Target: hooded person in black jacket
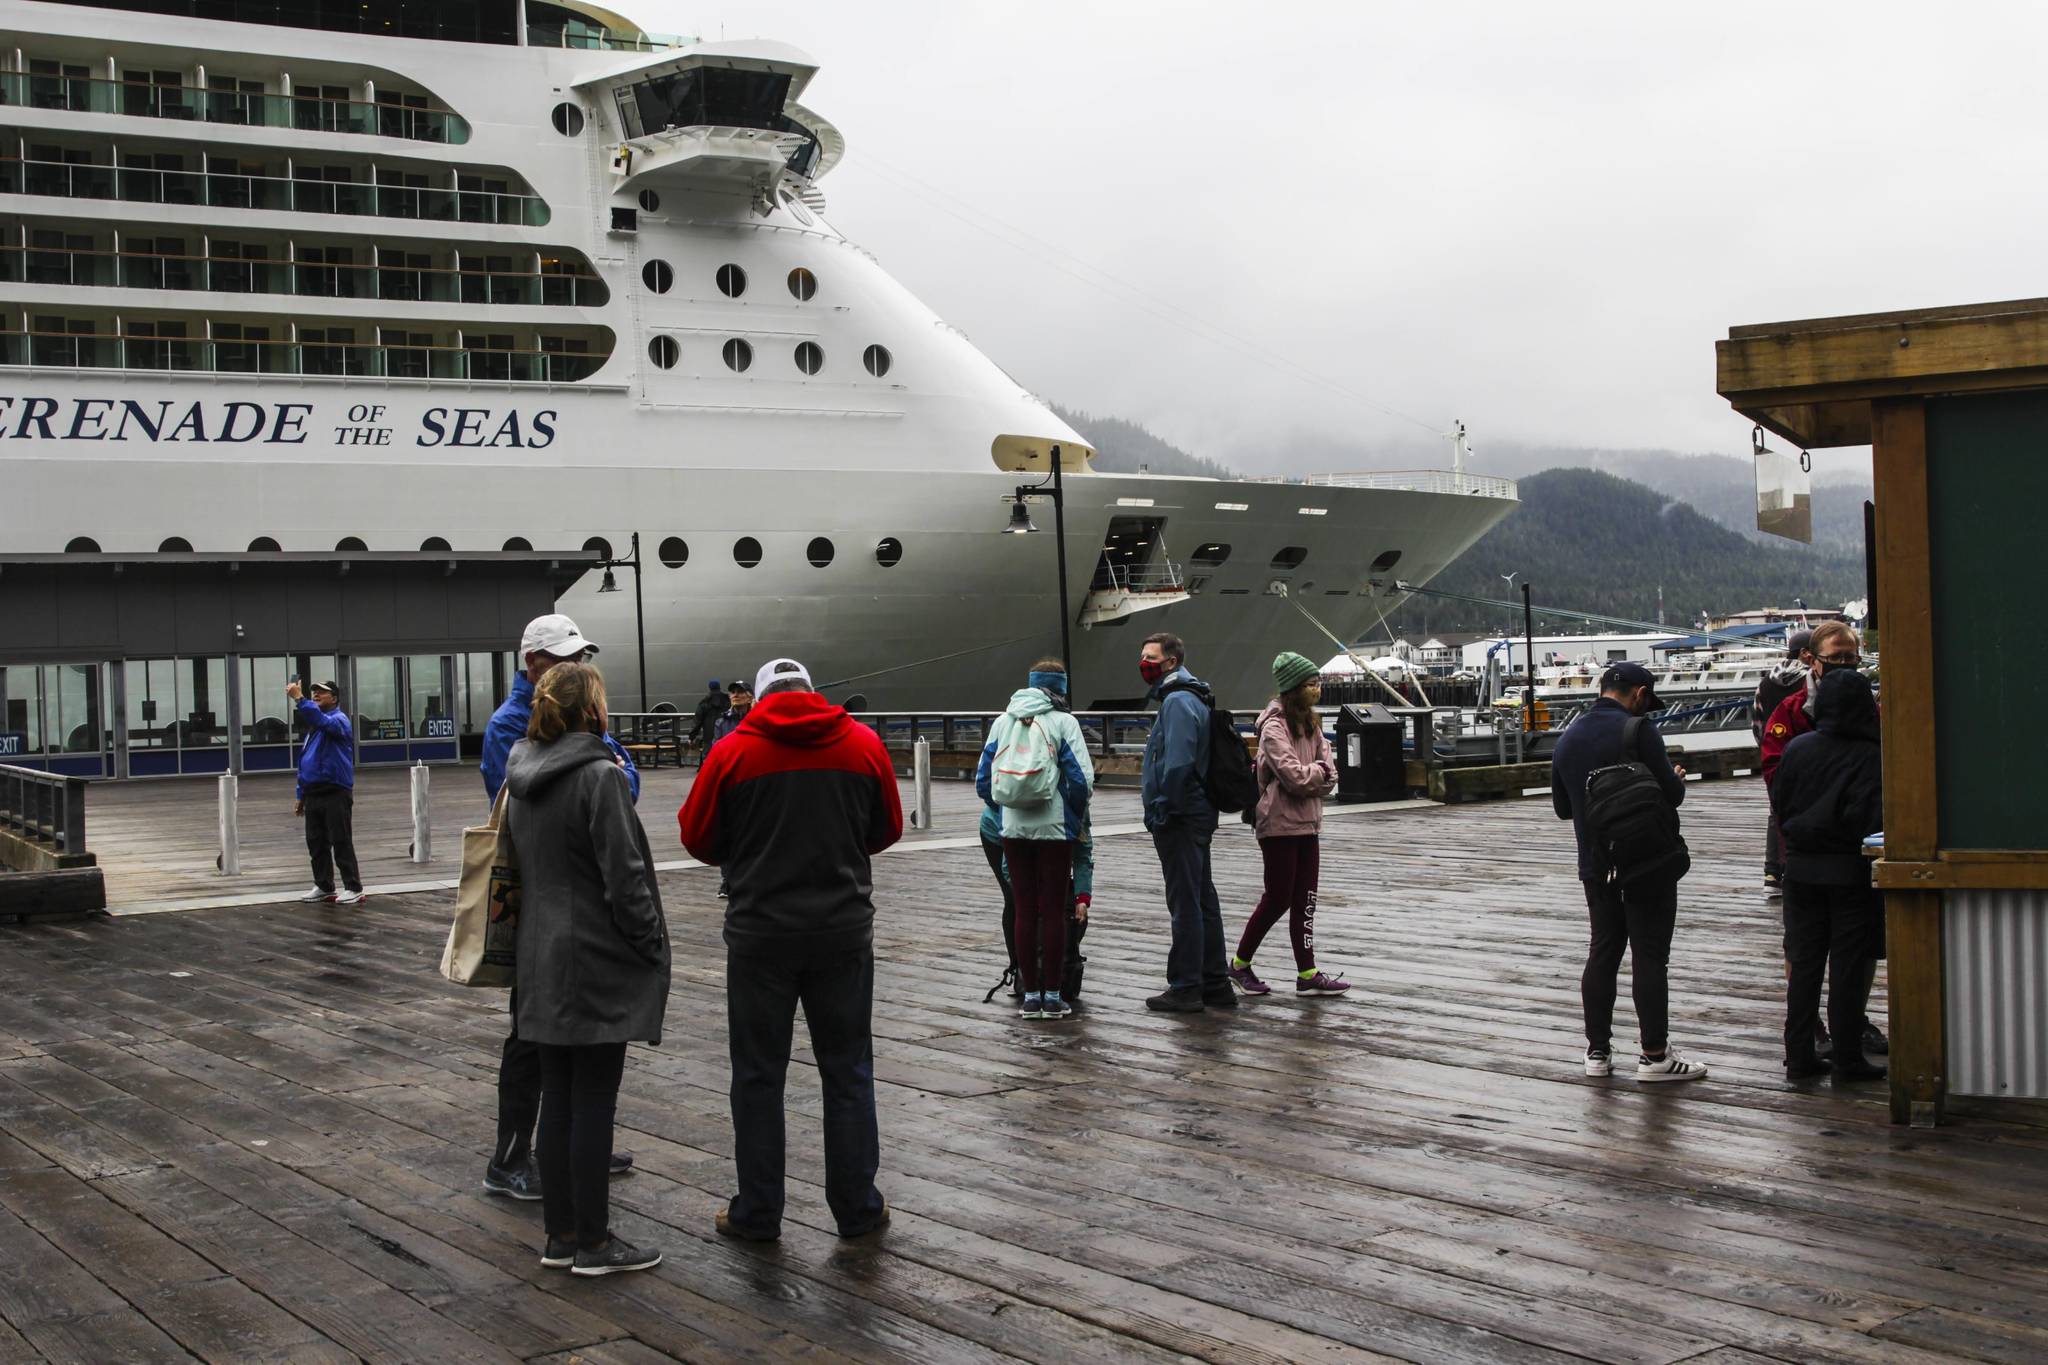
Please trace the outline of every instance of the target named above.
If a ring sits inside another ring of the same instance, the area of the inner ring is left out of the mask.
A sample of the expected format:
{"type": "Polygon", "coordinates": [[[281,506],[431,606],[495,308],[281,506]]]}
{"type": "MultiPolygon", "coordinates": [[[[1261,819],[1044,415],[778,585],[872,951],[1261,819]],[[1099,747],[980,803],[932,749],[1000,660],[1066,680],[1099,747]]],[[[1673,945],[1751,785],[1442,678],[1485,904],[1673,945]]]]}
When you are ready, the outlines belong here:
{"type": "Polygon", "coordinates": [[[1785,857],[1785,953],[1789,967],[1785,1035],[1787,1076],[1793,1080],[1825,1073],[1831,1064],[1815,1055],[1813,1023],[1824,974],[1829,979],[1828,1022],[1834,1041],[1833,1071],[1839,1080],[1877,1079],[1887,1072],[1867,1061],[1858,1046],[1869,985],[1863,963],[1883,955],[1883,901],[1872,885],[1870,865],[1861,852],[1863,839],[1883,826],[1878,708],[1868,679],[1851,668],[1829,671],[1820,681],[1815,706],[1816,729],[1787,745],[1769,794],[1782,833],[1785,857]]]}

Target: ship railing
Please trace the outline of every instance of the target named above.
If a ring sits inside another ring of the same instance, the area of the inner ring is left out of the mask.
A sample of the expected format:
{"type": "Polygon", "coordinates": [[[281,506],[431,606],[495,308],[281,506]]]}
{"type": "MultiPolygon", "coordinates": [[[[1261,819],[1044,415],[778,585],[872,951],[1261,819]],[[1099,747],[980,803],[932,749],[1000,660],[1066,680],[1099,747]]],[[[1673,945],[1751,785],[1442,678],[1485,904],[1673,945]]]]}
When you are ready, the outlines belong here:
{"type": "Polygon", "coordinates": [[[608,289],[597,274],[562,270],[494,271],[460,267],[397,266],[293,259],[291,243],[280,244],[287,255],[278,259],[84,248],[31,243],[0,246],[0,282],[74,286],[108,286],[175,291],[199,291],[498,305],[600,306],[608,300],[608,289]]]}
{"type": "Polygon", "coordinates": [[[449,110],[413,101],[421,97],[399,96],[404,102],[370,102],[301,93],[289,95],[39,73],[0,72],[0,105],[31,108],[375,136],[452,145],[467,143],[471,129],[466,120],[449,110]]]}
{"type": "Polygon", "coordinates": [[[572,384],[590,378],[609,360],[609,352],[570,351],[404,343],[234,338],[0,330],[0,365],[54,368],[85,368],[230,374],[256,374],[551,384],[572,384]]]}
{"type": "Polygon", "coordinates": [[[1090,584],[1091,591],[1111,591],[1131,594],[1176,593],[1186,590],[1181,566],[1170,560],[1136,565],[1100,562],[1090,584]]]}
{"type": "Polygon", "coordinates": [[[689,36],[620,31],[581,24],[560,24],[550,25],[528,24],[528,46],[588,50],[638,52],[661,51],[690,45],[699,40],[689,36]]]}
{"type": "Polygon", "coordinates": [[[1315,474],[1307,476],[1272,476],[1249,479],[1244,482],[1302,486],[1389,490],[1480,496],[1518,500],[1518,489],[1514,480],[1438,469],[1404,471],[1369,471],[1315,474]]]}
{"type": "MultiPolygon", "coordinates": [[[[993,724],[1003,711],[972,711],[854,712],[851,718],[872,730],[890,749],[910,750],[920,738],[926,740],[934,753],[978,754],[986,743],[993,724]]],[[[1151,711],[1082,711],[1072,713],[1080,725],[1089,752],[1097,758],[1142,754],[1155,716],[1151,711]]]]}
{"type": "Polygon", "coordinates": [[[551,218],[550,208],[540,197],[495,190],[380,183],[376,179],[340,181],[207,170],[103,165],[0,156],[0,192],[145,203],[255,209],[515,226],[544,226],[551,218]]]}

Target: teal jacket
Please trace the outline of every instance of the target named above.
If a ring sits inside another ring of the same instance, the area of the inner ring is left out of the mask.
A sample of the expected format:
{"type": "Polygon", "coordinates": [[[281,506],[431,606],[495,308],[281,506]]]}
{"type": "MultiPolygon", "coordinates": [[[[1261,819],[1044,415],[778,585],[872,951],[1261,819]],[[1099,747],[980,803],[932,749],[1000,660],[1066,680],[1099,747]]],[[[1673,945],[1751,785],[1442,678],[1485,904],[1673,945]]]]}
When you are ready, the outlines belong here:
{"type": "Polygon", "coordinates": [[[998,813],[1001,839],[1015,839],[1080,841],[1088,832],[1088,807],[1095,775],[1079,723],[1068,713],[1057,708],[1045,691],[1029,686],[1015,692],[1004,715],[992,725],[978,765],[975,788],[987,808],[998,813]],[[1053,749],[1058,768],[1058,791],[1056,797],[1036,807],[997,807],[992,798],[993,761],[1014,727],[1026,718],[1042,728],[1053,749]]]}

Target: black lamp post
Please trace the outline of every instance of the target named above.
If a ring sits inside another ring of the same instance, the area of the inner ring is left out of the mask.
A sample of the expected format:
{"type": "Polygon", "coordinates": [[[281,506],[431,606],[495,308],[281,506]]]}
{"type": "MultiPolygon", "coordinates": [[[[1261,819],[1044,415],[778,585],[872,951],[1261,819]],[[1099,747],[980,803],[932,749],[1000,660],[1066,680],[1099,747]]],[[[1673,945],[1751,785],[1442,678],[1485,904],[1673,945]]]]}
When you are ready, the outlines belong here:
{"type": "Polygon", "coordinates": [[[641,579],[640,538],[636,531],[631,533],[631,555],[623,559],[609,559],[602,562],[604,573],[598,592],[606,593],[619,591],[613,571],[614,567],[631,567],[635,576],[636,643],[638,656],[639,709],[644,714],[648,711],[644,624],[644,610],[641,579]]]}
{"type": "Polygon", "coordinates": [[[1026,500],[1033,497],[1049,497],[1054,507],[1060,624],[1061,655],[1068,671],[1068,696],[1078,704],[1078,691],[1075,681],[1075,670],[1070,641],[1070,617],[1064,529],[1064,507],[1061,448],[1058,444],[1050,446],[1050,485],[1020,485],[1016,489],[1006,533],[1017,534],[1035,533],[1038,529],[1031,521],[1026,500]]]}

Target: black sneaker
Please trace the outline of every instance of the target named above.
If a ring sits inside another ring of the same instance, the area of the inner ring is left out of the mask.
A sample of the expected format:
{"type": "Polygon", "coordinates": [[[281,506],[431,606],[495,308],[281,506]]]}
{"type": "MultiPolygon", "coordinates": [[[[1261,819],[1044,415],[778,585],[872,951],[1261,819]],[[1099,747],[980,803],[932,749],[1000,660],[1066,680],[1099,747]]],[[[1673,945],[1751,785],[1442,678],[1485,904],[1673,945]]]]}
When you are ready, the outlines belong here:
{"type": "Polygon", "coordinates": [[[718,898],[723,899],[729,898],[729,883],[722,880],[717,890],[717,894],[718,898]]]}
{"type": "Polygon", "coordinates": [[[1889,1051],[1888,1039],[1867,1017],[1864,1021],[1861,1034],[1862,1050],[1866,1056],[1887,1056],[1889,1051]]]}
{"type": "Polygon", "coordinates": [[[487,1192],[526,1201],[538,1201],[543,1198],[540,1178],[536,1163],[530,1158],[520,1166],[506,1167],[494,1163],[488,1166],[482,1185],[487,1192]]]}
{"type": "Polygon", "coordinates": [[[1860,1057],[1849,1059],[1838,1059],[1834,1066],[1834,1079],[1838,1082],[1852,1082],[1882,1080],[1888,1076],[1888,1067],[1874,1064],[1860,1057]]]}
{"type": "Polygon", "coordinates": [[[731,1220],[729,1209],[718,1211],[715,1217],[715,1231],[721,1236],[742,1241],[762,1243],[773,1242],[779,1239],[779,1230],[764,1233],[743,1228],[731,1220]]]}
{"type": "Polygon", "coordinates": [[[632,1171],[634,1164],[634,1158],[630,1153],[615,1151],[610,1154],[608,1165],[608,1174],[614,1178],[626,1175],[632,1171]]]}
{"type": "Polygon", "coordinates": [[[1147,1007],[1156,1011],[1178,1013],[1194,1013],[1203,1011],[1205,1002],[1201,992],[1194,988],[1181,989],[1170,989],[1146,1000],[1147,1007]]]}
{"type": "Polygon", "coordinates": [[[1227,983],[1219,988],[1206,989],[1200,994],[1202,1003],[1207,1009],[1228,1010],[1236,1010],[1239,1006],[1235,988],[1227,983]]]}
{"type": "Polygon", "coordinates": [[[1788,1060],[1785,1069],[1785,1075],[1788,1082],[1809,1079],[1829,1074],[1832,1070],[1832,1062],[1827,1058],[1814,1055],[1800,1060],[1788,1060]]]}
{"type": "Polygon", "coordinates": [[[866,1222],[851,1228],[841,1228],[837,1234],[843,1239],[854,1239],[868,1236],[886,1229],[891,1221],[891,1212],[885,1198],[882,1208],[878,1214],[866,1222]]]}
{"type": "Polygon", "coordinates": [[[573,1263],[576,1248],[572,1240],[549,1235],[546,1239],[540,1264],[546,1268],[569,1268],[573,1263]]]}
{"type": "Polygon", "coordinates": [[[650,1269],[660,1264],[663,1258],[661,1251],[638,1248],[615,1235],[597,1248],[579,1248],[575,1251],[571,1273],[578,1276],[598,1276],[650,1269]]]}

